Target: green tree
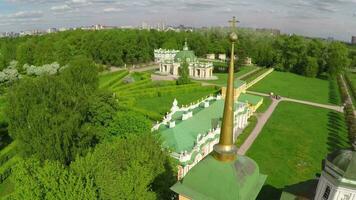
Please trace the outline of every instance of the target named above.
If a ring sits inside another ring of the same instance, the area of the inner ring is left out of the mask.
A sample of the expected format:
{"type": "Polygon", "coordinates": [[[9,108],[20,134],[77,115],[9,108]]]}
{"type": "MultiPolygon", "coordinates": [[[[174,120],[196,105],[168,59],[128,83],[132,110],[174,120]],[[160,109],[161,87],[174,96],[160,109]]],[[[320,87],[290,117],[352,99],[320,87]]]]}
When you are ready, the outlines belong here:
{"type": "Polygon", "coordinates": [[[21,67],[25,64],[33,65],[34,63],[34,57],[35,43],[31,40],[29,40],[23,43],[22,43],[17,47],[16,58],[19,63],[19,64],[21,67]]]}
{"type": "Polygon", "coordinates": [[[185,60],[181,65],[180,72],[180,76],[177,81],[177,83],[178,85],[189,84],[191,81],[189,77],[189,70],[188,65],[189,65],[185,60]]]}
{"type": "MultiPolygon", "coordinates": [[[[124,138],[116,138],[110,143],[98,145],[94,152],[87,154],[84,158],[79,158],[71,165],[71,169],[79,176],[89,176],[93,178],[94,183],[98,188],[100,199],[120,199],[124,198],[129,200],[144,199],[156,199],[162,189],[153,190],[152,185],[155,181],[164,171],[166,161],[168,157],[167,153],[161,150],[161,146],[158,139],[150,132],[145,134],[135,135],[128,135],[124,138]]],[[[170,174],[166,179],[168,181],[174,175],[170,174]]],[[[168,184],[163,187],[168,188],[171,183],[167,181],[168,184]]],[[[167,195],[164,199],[170,199],[167,195]]]]}
{"type": "Polygon", "coordinates": [[[304,67],[304,71],[303,74],[308,77],[316,77],[318,73],[319,69],[318,63],[316,58],[308,56],[309,57],[306,57],[304,64],[303,62],[304,67]]]}
{"type": "Polygon", "coordinates": [[[326,64],[327,70],[330,76],[334,76],[334,77],[340,73],[346,68],[349,66],[350,62],[349,58],[348,57],[348,51],[347,47],[339,42],[334,42],[329,45],[328,52],[326,60],[326,64]]]}
{"type": "Polygon", "coordinates": [[[126,134],[136,134],[145,133],[150,131],[152,125],[151,123],[146,117],[139,113],[131,111],[122,111],[117,113],[116,117],[112,121],[109,127],[109,131],[112,135],[121,136],[125,135],[126,134]]]}
{"type": "Polygon", "coordinates": [[[12,138],[18,141],[20,152],[26,156],[34,155],[42,161],[47,159],[59,161],[64,164],[68,164],[74,159],[77,154],[82,155],[86,153],[88,149],[94,146],[99,142],[98,128],[94,124],[90,122],[88,118],[92,96],[94,95],[97,87],[97,74],[95,66],[87,63],[87,60],[82,58],[71,62],[70,66],[62,71],[60,75],[56,76],[45,76],[34,79],[25,79],[14,85],[9,92],[9,104],[7,113],[9,124],[9,132],[12,138]]]}
{"type": "Polygon", "coordinates": [[[15,190],[11,195],[11,199],[51,200],[57,199],[60,200],[75,200],[79,199],[88,200],[97,199],[97,192],[95,187],[89,176],[85,175],[81,177],[71,172],[58,162],[45,161],[42,166],[39,160],[31,158],[32,159],[23,160],[18,163],[13,171],[11,178],[15,186],[15,190]]]}

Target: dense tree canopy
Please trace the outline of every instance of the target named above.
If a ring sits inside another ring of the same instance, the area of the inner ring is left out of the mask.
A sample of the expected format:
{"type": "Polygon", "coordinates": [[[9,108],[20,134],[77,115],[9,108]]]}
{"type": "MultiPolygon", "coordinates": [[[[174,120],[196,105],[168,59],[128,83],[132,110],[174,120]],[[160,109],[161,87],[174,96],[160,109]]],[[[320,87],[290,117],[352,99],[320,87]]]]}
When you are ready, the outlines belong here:
{"type": "Polygon", "coordinates": [[[71,162],[77,154],[82,155],[90,148],[94,146],[100,139],[100,134],[97,127],[89,120],[99,118],[91,115],[100,113],[89,112],[96,102],[95,98],[97,98],[96,92],[98,85],[97,74],[95,66],[87,59],[81,57],[75,59],[70,63],[69,67],[65,69],[57,76],[43,76],[35,79],[29,78],[23,79],[11,88],[9,94],[8,118],[9,122],[9,132],[12,138],[16,139],[19,143],[19,149],[25,156],[34,155],[42,161],[47,159],[60,161],[62,163],[67,164],[71,162]]]}

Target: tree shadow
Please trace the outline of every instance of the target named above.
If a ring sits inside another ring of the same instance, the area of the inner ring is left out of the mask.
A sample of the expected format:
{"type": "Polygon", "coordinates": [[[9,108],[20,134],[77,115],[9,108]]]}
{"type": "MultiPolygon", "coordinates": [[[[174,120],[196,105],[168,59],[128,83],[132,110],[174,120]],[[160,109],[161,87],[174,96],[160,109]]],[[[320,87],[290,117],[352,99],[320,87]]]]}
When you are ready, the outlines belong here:
{"type": "Polygon", "coordinates": [[[329,103],[337,105],[340,104],[340,99],[338,93],[339,90],[338,87],[337,83],[335,79],[330,79],[329,82],[329,95],[328,93],[329,98],[329,100],[328,98],[329,103]]]}
{"type": "MultiPolygon", "coordinates": [[[[176,199],[176,194],[169,188],[172,186],[177,182],[177,172],[172,168],[172,164],[173,165],[169,159],[170,158],[167,158],[164,164],[164,172],[157,176],[154,180],[152,184],[152,189],[156,194],[158,199],[164,200],[169,199],[176,199]]],[[[177,163],[173,164],[176,165],[176,164],[177,163]]]]}
{"type": "Polygon", "coordinates": [[[349,142],[341,135],[344,127],[343,124],[344,122],[340,114],[334,111],[330,111],[328,114],[328,125],[327,123],[328,128],[327,147],[329,152],[332,152],[339,149],[344,148],[344,145],[342,145],[349,142]]]}
{"type": "Polygon", "coordinates": [[[11,143],[12,142],[12,138],[9,136],[7,126],[8,126],[7,123],[2,123],[1,121],[0,126],[0,150],[1,150],[11,143]]]}

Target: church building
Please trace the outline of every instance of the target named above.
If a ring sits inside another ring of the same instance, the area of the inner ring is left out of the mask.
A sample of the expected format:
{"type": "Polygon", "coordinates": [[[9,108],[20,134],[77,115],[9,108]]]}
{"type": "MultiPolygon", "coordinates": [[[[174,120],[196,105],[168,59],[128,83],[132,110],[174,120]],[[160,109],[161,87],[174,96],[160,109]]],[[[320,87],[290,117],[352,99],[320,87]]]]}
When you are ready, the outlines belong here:
{"type": "Polygon", "coordinates": [[[175,77],[179,77],[180,69],[185,62],[188,66],[190,78],[200,80],[213,80],[218,78],[213,75],[213,63],[200,60],[196,57],[193,51],[189,50],[187,42],[186,41],[182,51],[176,50],[158,49],[154,50],[155,61],[159,66],[159,73],[163,75],[170,75],[175,77]]]}

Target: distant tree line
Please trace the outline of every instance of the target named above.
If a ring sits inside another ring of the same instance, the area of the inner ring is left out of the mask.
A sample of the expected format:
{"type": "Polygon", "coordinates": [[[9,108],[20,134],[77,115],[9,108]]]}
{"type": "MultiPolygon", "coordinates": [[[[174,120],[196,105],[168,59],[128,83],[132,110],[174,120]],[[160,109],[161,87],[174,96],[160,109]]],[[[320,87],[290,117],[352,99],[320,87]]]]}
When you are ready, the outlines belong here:
{"type": "MultiPolygon", "coordinates": [[[[39,66],[52,63],[57,62],[61,65],[65,65],[75,56],[80,55],[84,55],[91,58],[97,63],[114,66],[122,66],[125,64],[133,64],[153,61],[153,50],[156,48],[181,49],[187,37],[189,46],[198,56],[203,57],[208,53],[226,53],[228,56],[230,52],[230,44],[227,39],[228,29],[202,29],[192,32],[176,32],[170,31],[166,32],[139,30],[118,30],[86,31],[80,30],[64,32],[42,36],[17,38],[13,39],[6,38],[0,40],[0,71],[8,65],[11,60],[18,60],[20,69],[25,64],[39,66]]],[[[356,55],[355,51],[349,51],[346,45],[339,42],[329,42],[318,39],[307,39],[303,37],[294,35],[290,36],[285,35],[277,36],[257,32],[249,30],[242,29],[238,31],[239,38],[237,46],[238,64],[241,65],[246,57],[251,57],[254,63],[260,66],[270,67],[274,67],[279,70],[292,72],[311,77],[315,77],[324,73],[335,75],[347,67],[356,65],[356,55]]]]}

